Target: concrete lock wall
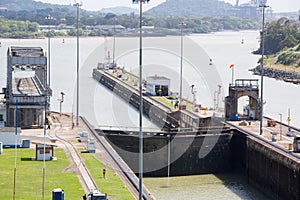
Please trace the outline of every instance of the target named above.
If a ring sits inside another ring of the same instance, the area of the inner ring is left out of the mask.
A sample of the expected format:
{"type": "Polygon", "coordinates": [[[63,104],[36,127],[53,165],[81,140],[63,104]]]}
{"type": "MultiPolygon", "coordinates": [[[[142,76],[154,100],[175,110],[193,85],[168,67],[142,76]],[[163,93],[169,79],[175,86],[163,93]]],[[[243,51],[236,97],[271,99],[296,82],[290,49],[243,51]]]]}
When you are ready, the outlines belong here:
{"type": "MultiPolygon", "coordinates": [[[[271,147],[254,138],[246,136],[245,134],[236,131],[232,134],[211,135],[189,136],[181,136],[176,138],[164,136],[154,136],[144,138],[144,168],[145,176],[157,177],[167,176],[169,170],[170,176],[175,176],[199,174],[218,173],[233,171],[238,171],[244,173],[249,184],[261,191],[272,199],[287,199],[300,200],[300,166],[299,161],[295,160],[291,157],[275,150],[271,147]],[[168,154],[168,145],[170,139],[170,149],[168,154]],[[170,164],[168,169],[168,156],[170,160],[170,164]],[[157,151],[157,154],[152,153],[157,151]]],[[[134,136],[115,134],[105,134],[108,140],[128,165],[136,172],[138,172],[138,136],[134,136]]]]}
{"type": "Polygon", "coordinates": [[[250,184],[254,185],[265,193],[270,195],[272,199],[289,199],[300,200],[300,162],[287,155],[285,155],[264,144],[259,141],[252,138],[247,138],[247,168],[249,180],[250,184]]]}
{"type": "MultiPolygon", "coordinates": [[[[288,155],[277,151],[266,143],[245,135],[244,133],[236,131],[232,134],[187,136],[176,137],[176,140],[172,141],[170,147],[170,155],[168,152],[168,142],[170,138],[163,136],[159,136],[144,138],[144,152],[146,153],[144,157],[145,167],[144,171],[146,176],[167,176],[168,172],[173,176],[212,173],[218,173],[231,170],[238,170],[245,173],[249,181],[249,183],[274,199],[291,199],[300,200],[300,163],[288,155]],[[158,168],[155,170],[147,169],[147,163],[150,163],[152,168],[158,168]],[[158,155],[150,152],[160,151],[158,155]],[[168,159],[172,160],[171,161],[168,169],[168,159]],[[177,157],[180,152],[181,156],[177,157]],[[187,149],[183,149],[186,145],[187,149]]],[[[107,137],[120,155],[134,171],[138,172],[138,137],[125,135],[112,135],[106,134],[107,137]]],[[[132,89],[128,89],[120,85],[116,86],[116,81],[99,71],[94,69],[93,77],[100,82],[131,103],[134,107],[138,108],[139,97],[132,89]]],[[[155,108],[155,112],[153,112],[151,118],[166,126],[176,125],[176,120],[172,122],[174,115],[170,114],[163,111],[159,108],[152,105],[147,101],[144,100],[144,113],[150,117],[149,110],[155,108]],[[160,117],[165,115],[170,116],[169,120],[162,121],[160,117]]]]}
{"type": "Polygon", "coordinates": [[[248,137],[243,133],[236,131],[234,132],[231,142],[231,162],[235,170],[243,172],[246,176],[248,180],[248,183],[254,186],[272,199],[287,199],[300,200],[300,163],[294,158],[279,151],[273,148],[266,143],[252,137],[248,137]]]}
{"type": "MultiPolygon", "coordinates": [[[[231,170],[230,157],[230,145],[231,134],[224,134],[220,135],[183,136],[173,137],[162,136],[144,137],[144,168],[145,176],[157,177],[166,176],[168,175],[168,158],[170,161],[169,176],[175,176],[214,173],[225,172],[231,170]],[[170,145],[168,146],[170,139],[171,141],[170,145]]],[[[138,147],[139,141],[137,136],[107,134],[106,136],[114,148],[129,166],[136,172],[138,172],[138,147]]]]}

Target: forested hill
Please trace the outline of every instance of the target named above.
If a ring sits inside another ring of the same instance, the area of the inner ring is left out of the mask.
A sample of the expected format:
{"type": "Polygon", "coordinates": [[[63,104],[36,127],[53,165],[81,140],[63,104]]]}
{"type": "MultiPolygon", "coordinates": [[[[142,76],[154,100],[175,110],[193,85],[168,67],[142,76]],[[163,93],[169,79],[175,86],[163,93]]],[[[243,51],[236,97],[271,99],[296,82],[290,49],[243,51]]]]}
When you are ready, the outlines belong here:
{"type": "Polygon", "coordinates": [[[231,4],[216,0],[167,0],[167,1],[149,10],[147,13],[151,14],[151,15],[164,17],[171,16],[197,17],[212,16],[216,17],[219,16],[229,15],[230,10],[234,8],[231,4]]]}
{"type": "Polygon", "coordinates": [[[48,8],[54,9],[69,8],[72,6],[70,5],[58,5],[54,4],[44,3],[38,1],[30,0],[1,0],[0,3],[0,7],[6,7],[8,11],[19,11],[23,10],[30,11],[41,9],[50,9],[48,8]]]}

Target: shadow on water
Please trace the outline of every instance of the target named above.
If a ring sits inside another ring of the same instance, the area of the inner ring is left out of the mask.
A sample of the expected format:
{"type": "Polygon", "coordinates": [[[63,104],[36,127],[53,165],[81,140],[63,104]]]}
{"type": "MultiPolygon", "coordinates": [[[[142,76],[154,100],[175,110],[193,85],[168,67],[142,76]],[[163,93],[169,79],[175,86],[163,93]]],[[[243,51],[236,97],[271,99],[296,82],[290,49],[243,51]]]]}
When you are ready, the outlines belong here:
{"type": "Polygon", "coordinates": [[[233,171],[228,173],[214,175],[223,182],[222,184],[231,192],[241,199],[261,199],[266,200],[271,199],[256,188],[252,186],[248,183],[246,175],[240,172],[237,172],[233,171]]]}

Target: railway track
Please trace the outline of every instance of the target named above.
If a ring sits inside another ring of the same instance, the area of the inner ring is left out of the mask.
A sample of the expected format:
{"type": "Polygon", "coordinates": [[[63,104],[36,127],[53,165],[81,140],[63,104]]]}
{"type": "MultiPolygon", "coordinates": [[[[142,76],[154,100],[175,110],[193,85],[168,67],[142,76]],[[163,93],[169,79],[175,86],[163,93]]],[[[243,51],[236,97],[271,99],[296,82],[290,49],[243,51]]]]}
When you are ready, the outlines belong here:
{"type": "Polygon", "coordinates": [[[65,147],[65,150],[69,158],[72,162],[72,167],[79,178],[81,184],[85,192],[85,193],[89,193],[91,190],[98,189],[97,185],[93,179],[93,178],[82,160],[75,146],[70,142],[66,139],[60,136],[59,132],[61,131],[61,127],[60,126],[56,126],[53,131],[52,131],[47,134],[51,137],[56,137],[60,143],[61,142],[65,147]]]}

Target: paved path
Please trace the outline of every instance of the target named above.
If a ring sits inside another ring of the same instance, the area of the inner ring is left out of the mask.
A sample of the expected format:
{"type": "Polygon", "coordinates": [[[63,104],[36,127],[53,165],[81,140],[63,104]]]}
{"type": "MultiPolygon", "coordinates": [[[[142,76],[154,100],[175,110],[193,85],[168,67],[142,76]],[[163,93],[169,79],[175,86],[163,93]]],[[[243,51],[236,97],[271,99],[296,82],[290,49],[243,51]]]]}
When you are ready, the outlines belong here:
{"type": "MultiPolygon", "coordinates": [[[[267,124],[267,118],[263,118],[263,131],[262,135],[258,134],[260,133],[259,129],[260,121],[250,121],[251,123],[250,125],[248,120],[247,122],[247,126],[242,126],[238,124],[242,121],[230,121],[228,122],[242,129],[252,133],[265,140],[271,142],[288,150],[292,150],[293,138],[286,135],[288,131],[289,127],[284,124],[280,124],[278,121],[275,127],[268,127],[267,124]],[[274,133],[274,132],[278,133],[275,138],[276,138],[276,141],[272,140],[272,133],[274,133]]],[[[299,155],[300,155],[300,153],[295,153],[299,155]]]]}

